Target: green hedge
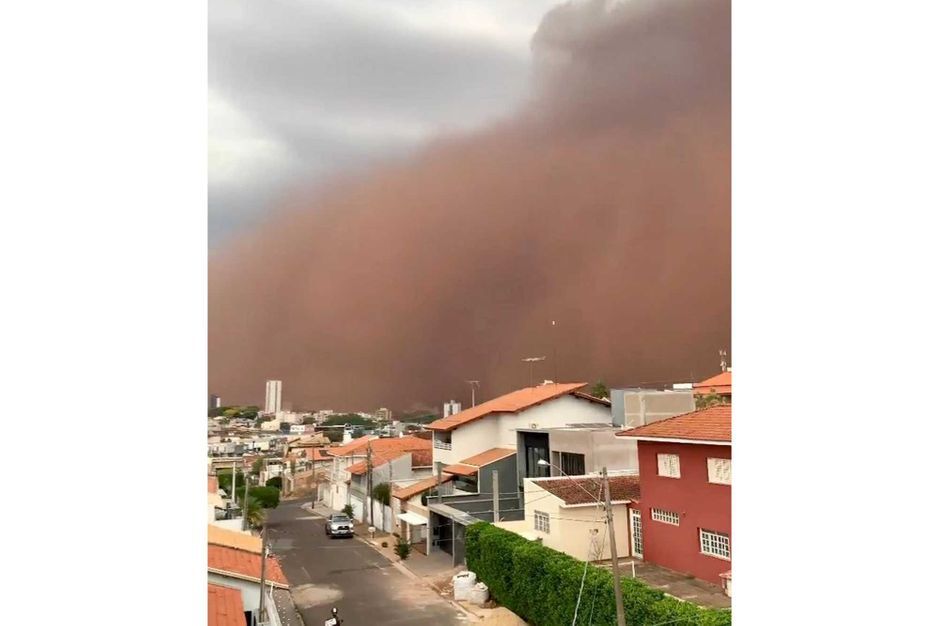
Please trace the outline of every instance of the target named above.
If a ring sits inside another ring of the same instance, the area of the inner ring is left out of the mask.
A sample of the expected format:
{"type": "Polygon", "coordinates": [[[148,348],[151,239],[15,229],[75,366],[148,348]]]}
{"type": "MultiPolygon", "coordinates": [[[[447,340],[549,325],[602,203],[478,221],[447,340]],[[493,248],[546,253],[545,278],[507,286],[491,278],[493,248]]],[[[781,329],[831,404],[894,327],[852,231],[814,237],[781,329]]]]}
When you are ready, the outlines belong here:
{"type": "MultiPolygon", "coordinates": [[[[585,563],[488,523],[476,523],[466,529],[466,561],[469,570],[475,572],[479,580],[487,584],[493,598],[535,626],[571,626],[585,563]]],[[[698,626],[730,626],[731,611],[702,608],[674,599],[636,579],[621,579],[627,622],[630,626],[650,626],[672,620],[674,625],[691,624],[698,626]]],[[[577,624],[611,625],[616,623],[616,609],[611,572],[590,565],[587,571],[577,624]]]]}

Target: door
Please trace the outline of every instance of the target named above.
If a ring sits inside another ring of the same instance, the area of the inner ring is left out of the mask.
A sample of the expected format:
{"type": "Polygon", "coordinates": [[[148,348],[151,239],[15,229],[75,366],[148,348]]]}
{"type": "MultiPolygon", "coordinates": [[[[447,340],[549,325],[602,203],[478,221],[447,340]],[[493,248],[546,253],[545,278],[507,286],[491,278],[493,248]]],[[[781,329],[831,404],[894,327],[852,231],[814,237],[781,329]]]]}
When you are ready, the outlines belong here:
{"type": "Polygon", "coordinates": [[[631,552],[634,557],[642,559],[643,555],[642,519],[640,510],[630,508],[630,526],[631,552]]]}

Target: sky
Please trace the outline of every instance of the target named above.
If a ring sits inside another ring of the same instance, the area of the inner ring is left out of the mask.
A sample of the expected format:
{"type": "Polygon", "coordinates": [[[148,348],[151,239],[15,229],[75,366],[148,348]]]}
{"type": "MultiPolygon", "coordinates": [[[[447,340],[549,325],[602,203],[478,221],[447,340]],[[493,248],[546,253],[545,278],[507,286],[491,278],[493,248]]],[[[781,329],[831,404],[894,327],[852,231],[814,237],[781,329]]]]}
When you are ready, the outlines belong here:
{"type": "Polygon", "coordinates": [[[530,40],[543,16],[557,0],[267,0],[209,0],[208,197],[208,227],[210,252],[269,217],[286,195],[298,189],[314,188],[335,173],[348,174],[390,158],[405,156],[437,133],[472,130],[513,112],[527,96],[531,69],[530,40]]]}

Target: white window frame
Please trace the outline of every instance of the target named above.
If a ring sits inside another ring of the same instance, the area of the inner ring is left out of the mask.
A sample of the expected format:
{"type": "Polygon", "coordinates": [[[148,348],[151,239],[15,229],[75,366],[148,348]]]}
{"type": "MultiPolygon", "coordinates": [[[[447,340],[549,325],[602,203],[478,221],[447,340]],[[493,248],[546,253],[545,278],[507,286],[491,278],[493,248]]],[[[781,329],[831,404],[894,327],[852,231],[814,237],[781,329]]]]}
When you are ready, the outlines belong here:
{"type": "Polygon", "coordinates": [[[657,453],[658,476],[674,478],[681,478],[681,472],[679,455],[677,454],[657,453]]]}
{"type": "Polygon", "coordinates": [[[731,459],[714,457],[707,458],[708,482],[714,484],[731,485],[731,459]],[[726,466],[726,470],[721,468],[726,466]]]}
{"type": "Polygon", "coordinates": [[[539,532],[542,532],[546,534],[550,534],[550,516],[544,512],[536,510],[534,513],[534,529],[539,532]]]}
{"type": "Polygon", "coordinates": [[[726,534],[699,528],[700,550],[702,554],[723,560],[730,561],[730,537],[726,534]]]}
{"type": "Polygon", "coordinates": [[[679,526],[680,522],[680,517],[679,513],[656,508],[650,508],[650,515],[652,520],[676,526],[679,526]]]}

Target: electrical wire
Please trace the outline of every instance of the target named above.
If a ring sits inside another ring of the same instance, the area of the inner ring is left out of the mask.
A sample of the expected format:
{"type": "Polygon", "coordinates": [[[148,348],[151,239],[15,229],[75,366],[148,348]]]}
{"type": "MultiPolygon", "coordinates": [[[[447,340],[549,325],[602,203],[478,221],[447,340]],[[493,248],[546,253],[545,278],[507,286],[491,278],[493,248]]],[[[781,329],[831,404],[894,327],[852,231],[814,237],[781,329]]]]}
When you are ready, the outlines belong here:
{"type": "MultiPolygon", "coordinates": [[[[587,569],[590,562],[594,540],[592,535],[589,547],[588,555],[588,559],[586,559],[581,582],[575,608],[572,622],[572,626],[575,626],[576,623],[584,588],[584,584],[586,579],[587,569]]],[[[600,493],[596,496],[595,515],[595,524],[600,520],[598,515],[600,502],[600,493]]]]}

